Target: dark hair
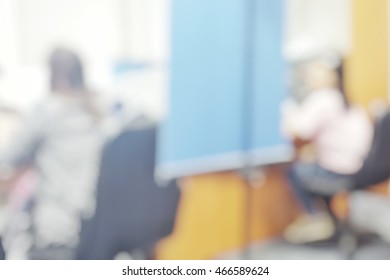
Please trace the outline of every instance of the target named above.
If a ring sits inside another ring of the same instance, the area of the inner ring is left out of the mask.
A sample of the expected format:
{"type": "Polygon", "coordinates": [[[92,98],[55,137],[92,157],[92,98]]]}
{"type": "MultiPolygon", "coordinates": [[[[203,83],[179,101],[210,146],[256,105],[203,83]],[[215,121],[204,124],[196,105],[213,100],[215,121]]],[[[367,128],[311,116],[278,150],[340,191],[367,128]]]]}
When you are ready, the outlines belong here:
{"type": "Polygon", "coordinates": [[[49,63],[51,74],[51,87],[52,91],[66,91],[79,90],[83,91],[86,90],[83,67],[81,60],[77,54],[69,50],[62,48],[56,48],[50,56],[49,63]]]}
{"type": "Polygon", "coordinates": [[[350,103],[349,99],[345,90],[344,81],[344,64],[342,60],[341,62],[336,69],[339,79],[339,86],[340,92],[341,92],[345,107],[348,108],[350,107],[350,103]]]}
{"type": "Polygon", "coordinates": [[[73,51],[63,48],[56,48],[51,54],[49,60],[49,65],[51,74],[50,83],[51,91],[54,93],[58,92],[65,93],[70,93],[79,96],[86,110],[96,119],[100,119],[101,115],[92,99],[93,95],[91,91],[87,89],[84,78],[84,71],[82,62],[79,56],[73,51]]]}

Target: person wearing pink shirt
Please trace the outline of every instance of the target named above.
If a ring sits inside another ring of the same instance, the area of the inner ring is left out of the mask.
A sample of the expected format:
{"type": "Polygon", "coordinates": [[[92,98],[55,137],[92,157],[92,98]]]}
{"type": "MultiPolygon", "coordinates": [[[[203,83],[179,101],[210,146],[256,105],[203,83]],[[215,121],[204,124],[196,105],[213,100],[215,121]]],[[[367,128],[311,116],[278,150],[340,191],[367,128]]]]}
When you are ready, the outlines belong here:
{"type": "Polygon", "coordinates": [[[300,243],[309,242],[326,239],[332,236],[335,230],[331,218],[322,211],[317,201],[310,193],[318,193],[330,196],[340,191],[347,190],[353,187],[352,175],[359,171],[369,150],[372,141],[373,129],[371,122],[363,109],[349,103],[345,94],[340,89],[340,81],[336,70],[337,66],[333,65],[324,59],[317,59],[308,63],[304,69],[304,81],[308,94],[300,103],[288,99],[282,106],[282,120],[281,127],[284,134],[291,139],[299,139],[312,142],[315,161],[306,162],[302,160],[295,162],[288,173],[289,181],[294,193],[306,212],[285,230],[285,237],[289,242],[300,243]]]}

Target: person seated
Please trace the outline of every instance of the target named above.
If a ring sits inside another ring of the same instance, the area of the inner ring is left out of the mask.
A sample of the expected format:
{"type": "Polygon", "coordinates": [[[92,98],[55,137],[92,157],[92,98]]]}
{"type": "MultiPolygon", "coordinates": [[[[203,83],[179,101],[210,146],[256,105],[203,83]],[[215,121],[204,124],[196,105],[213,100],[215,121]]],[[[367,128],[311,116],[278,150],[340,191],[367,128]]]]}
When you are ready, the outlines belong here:
{"type": "Polygon", "coordinates": [[[371,144],[373,131],[372,125],[367,115],[362,108],[350,104],[345,94],[340,88],[340,81],[337,71],[338,66],[323,58],[318,58],[310,61],[304,66],[303,78],[308,95],[299,103],[290,99],[283,104],[282,111],[282,129],[285,135],[292,140],[298,139],[312,142],[315,161],[307,162],[299,159],[294,163],[288,173],[289,182],[294,193],[304,208],[304,213],[285,230],[285,237],[289,242],[298,243],[312,242],[329,238],[333,235],[335,229],[332,219],[323,211],[312,193],[330,196],[340,191],[347,190],[353,186],[353,179],[351,175],[355,174],[362,166],[371,144]]]}
{"type": "Polygon", "coordinates": [[[18,239],[12,238],[12,242],[5,241],[7,257],[16,255],[21,259],[73,259],[79,238],[81,224],[93,215],[95,204],[95,188],[98,175],[97,170],[100,160],[101,152],[105,139],[102,129],[102,122],[103,116],[96,101],[97,94],[87,86],[84,77],[84,68],[81,58],[73,51],[62,48],[58,48],[52,51],[48,61],[48,66],[50,74],[50,93],[43,98],[25,119],[19,130],[3,153],[0,153],[0,183],[9,186],[27,170],[32,170],[37,177],[28,212],[28,226],[24,226],[20,233],[24,238],[22,242],[18,239]]]}

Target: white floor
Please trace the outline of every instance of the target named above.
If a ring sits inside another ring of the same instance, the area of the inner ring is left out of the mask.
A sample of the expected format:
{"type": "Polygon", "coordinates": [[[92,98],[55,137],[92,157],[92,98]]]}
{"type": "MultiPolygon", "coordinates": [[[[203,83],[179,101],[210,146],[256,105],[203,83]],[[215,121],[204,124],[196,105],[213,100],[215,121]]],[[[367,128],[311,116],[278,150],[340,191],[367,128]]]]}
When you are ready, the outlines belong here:
{"type": "MultiPolygon", "coordinates": [[[[311,245],[297,245],[289,244],[282,240],[272,240],[265,243],[253,245],[245,252],[232,252],[221,257],[221,259],[247,259],[284,260],[301,260],[305,259],[322,260],[337,260],[346,259],[346,256],[341,253],[341,252],[334,243],[311,245]]],[[[390,245],[384,243],[378,240],[373,240],[360,245],[357,250],[354,256],[354,259],[374,260],[390,260],[390,245]]]]}

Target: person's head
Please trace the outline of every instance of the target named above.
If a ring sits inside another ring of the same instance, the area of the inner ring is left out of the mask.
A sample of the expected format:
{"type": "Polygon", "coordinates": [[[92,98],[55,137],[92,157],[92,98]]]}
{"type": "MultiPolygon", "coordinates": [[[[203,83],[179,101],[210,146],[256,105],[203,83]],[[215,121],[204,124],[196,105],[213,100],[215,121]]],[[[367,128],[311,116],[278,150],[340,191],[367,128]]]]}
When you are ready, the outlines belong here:
{"type": "Polygon", "coordinates": [[[339,88],[340,84],[339,75],[337,71],[337,67],[329,63],[325,60],[320,59],[316,59],[307,63],[304,68],[304,81],[305,85],[309,92],[312,92],[320,89],[327,88],[339,88]]]}
{"type": "Polygon", "coordinates": [[[346,108],[350,107],[349,106],[349,101],[344,89],[343,84],[343,69],[341,59],[334,57],[322,56],[311,60],[306,63],[303,69],[303,80],[308,93],[316,92],[317,90],[329,88],[338,89],[344,101],[346,108]]]}
{"type": "Polygon", "coordinates": [[[84,107],[89,114],[97,121],[101,119],[102,115],[96,104],[94,97],[95,93],[90,91],[85,84],[83,66],[81,60],[77,54],[67,49],[61,48],[57,48],[50,54],[49,63],[51,78],[50,84],[52,93],[72,94],[72,96],[80,98],[84,107]]]}
{"type": "Polygon", "coordinates": [[[51,54],[49,60],[49,65],[51,77],[51,91],[56,92],[85,91],[86,89],[84,78],[83,66],[81,60],[76,53],[64,48],[56,48],[51,54]]]}

